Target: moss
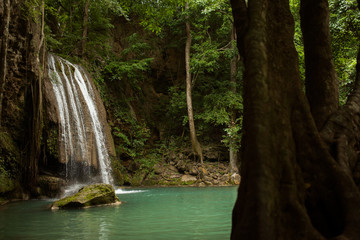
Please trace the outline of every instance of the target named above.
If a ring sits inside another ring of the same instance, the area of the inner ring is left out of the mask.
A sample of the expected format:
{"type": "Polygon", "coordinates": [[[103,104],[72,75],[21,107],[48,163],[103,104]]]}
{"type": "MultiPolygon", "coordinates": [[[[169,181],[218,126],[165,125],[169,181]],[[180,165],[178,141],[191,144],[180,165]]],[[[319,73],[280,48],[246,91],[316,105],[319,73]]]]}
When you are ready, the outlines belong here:
{"type": "Polygon", "coordinates": [[[20,159],[20,152],[17,147],[12,138],[7,132],[0,131],[0,193],[4,194],[5,193],[13,191],[16,189],[17,183],[20,179],[18,179],[20,175],[19,176],[20,163],[19,165],[20,159]]]}
{"type": "Polygon", "coordinates": [[[14,180],[10,178],[6,171],[1,168],[0,169],[0,193],[4,193],[12,191],[15,189],[16,185],[14,182],[14,180]]]}
{"type": "Polygon", "coordinates": [[[56,159],[58,159],[58,131],[55,127],[48,132],[48,138],[46,139],[47,147],[48,150],[50,155],[51,155],[56,159]]]}
{"type": "Polygon", "coordinates": [[[110,185],[104,184],[96,184],[88,186],[82,188],[74,195],[67,197],[55,202],[53,205],[53,208],[78,208],[111,203],[118,201],[118,200],[113,189],[110,185]]]}
{"type": "Polygon", "coordinates": [[[196,181],[188,181],[184,182],[181,182],[181,185],[191,185],[195,184],[196,181]]]}
{"type": "Polygon", "coordinates": [[[144,180],[144,179],[146,175],[146,173],[147,172],[139,170],[141,171],[138,171],[134,174],[130,180],[131,187],[132,186],[140,186],[144,180]]]}

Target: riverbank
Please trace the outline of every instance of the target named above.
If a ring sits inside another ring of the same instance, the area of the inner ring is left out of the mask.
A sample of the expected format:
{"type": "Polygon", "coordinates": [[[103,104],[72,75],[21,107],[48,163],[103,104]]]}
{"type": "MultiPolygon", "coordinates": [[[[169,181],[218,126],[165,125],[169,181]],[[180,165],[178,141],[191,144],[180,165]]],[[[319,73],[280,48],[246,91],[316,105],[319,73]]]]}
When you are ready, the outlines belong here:
{"type": "Polygon", "coordinates": [[[229,167],[227,162],[205,162],[202,164],[188,160],[175,159],[170,161],[164,161],[156,163],[150,170],[137,171],[118,175],[116,179],[120,186],[131,186],[135,187],[142,186],[227,186],[240,184],[241,178],[239,174],[230,172],[229,167]]]}

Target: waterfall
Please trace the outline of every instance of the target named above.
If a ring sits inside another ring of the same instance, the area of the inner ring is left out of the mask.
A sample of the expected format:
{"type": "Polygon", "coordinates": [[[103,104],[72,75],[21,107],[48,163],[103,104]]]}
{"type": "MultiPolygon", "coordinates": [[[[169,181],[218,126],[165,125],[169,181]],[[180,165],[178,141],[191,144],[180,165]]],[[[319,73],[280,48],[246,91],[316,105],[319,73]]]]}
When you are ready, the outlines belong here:
{"type": "Polygon", "coordinates": [[[64,163],[66,167],[66,179],[70,182],[90,182],[94,180],[94,175],[99,177],[101,182],[112,184],[113,181],[111,175],[110,159],[106,143],[103,126],[100,120],[95,93],[87,75],[83,68],[57,56],[48,54],[48,73],[57,104],[59,123],[59,154],[60,162],[64,163]]]}

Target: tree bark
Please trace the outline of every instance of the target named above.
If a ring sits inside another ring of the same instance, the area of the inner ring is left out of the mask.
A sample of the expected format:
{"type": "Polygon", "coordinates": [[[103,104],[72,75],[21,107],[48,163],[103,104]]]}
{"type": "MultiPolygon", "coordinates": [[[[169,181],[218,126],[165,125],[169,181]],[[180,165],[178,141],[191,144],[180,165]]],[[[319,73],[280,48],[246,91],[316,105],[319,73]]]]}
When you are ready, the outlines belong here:
{"type": "Polygon", "coordinates": [[[88,32],[88,22],[89,14],[88,16],[89,8],[89,0],[85,0],[84,12],[83,23],[83,29],[81,45],[81,56],[83,57],[85,56],[87,40],[88,32]]]}
{"type": "Polygon", "coordinates": [[[245,45],[245,40],[244,38],[246,34],[248,25],[247,6],[245,0],[230,0],[232,8],[233,15],[234,21],[234,25],[236,30],[237,40],[238,49],[241,57],[244,58],[245,56],[245,48],[244,43],[245,45]]]}
{"type": "Polygon", "coordinates": [[[305,65],[306,70],[305,77],[306,94],[309,101],[312,115],[319,130],[322,128],[325,122],[333,112],[334,113],[338,108],[339,97],[338,82],[332,55],[329,22],[329,11],[328,0],[320,0],[315,2],[311,0],[301,0],[301,7],[300,11],[302,32],[304,41],[305,65]]]}
{"type": "MultiPolygon", "coordinates": [[[[192,84],[190,68],[190,52],[192,39],[191,32],[190,22],[188,20],[188,16],[186,16],[186,22],[185,20],[186,28],[186,34],[187,36],[185,48],[185,58],[186,80],[186,95],[187,105],[189,124],[190,134],[190,138],[192,146],[193,152],[197,155],[199,156],[201,164],[203,164],[203,157],[202,150],[200,144],[197,139],[195,125],[194,120],[191,91],[192,91],[192,84]]],[[[185,9],[185,11],[187,11],[189,6],[188,2],[186,2],[185,9]]]]}
{"type": "Polygon", "coordinates": [[[4,91],[6,81],[7,69],[7,54],[8,50],[9,34],[10,14],[11,4],[10,0],[4,0],[3,5],[4,9],[3,10],[3,17],[1,29],[2,36],[1,39],[1,47],[0,51],[1,56],[0,61],[0,125],[1,127],[2,113],[2,107],[4,91]]]}
{"type": "MultiPolygon", "coordinates": [[[[352,178],[335,159],[322,139],[310,110],[309,104],[305,96],[299,73],[297,55],[293,42],[294,24],[287,0],[249,0],[248,8],[244,5],[240,8],[242,0],[232,0],[234,19],[247,19],[248,27],[236,26],[238,37],[243,39],[243,46],[239,40],[237,45],[245,53],[245,72],[243,92],[244,106],[242,149],[242,165],[241,172],[242,178],[233,212],[231,239],[251,240],[320,239],[360,239],[360,233],[357,227],[360,223],[360,196],[359,191],[352,178]]],[[[235,24],[242,24],[239,20],[235,24]]]]}

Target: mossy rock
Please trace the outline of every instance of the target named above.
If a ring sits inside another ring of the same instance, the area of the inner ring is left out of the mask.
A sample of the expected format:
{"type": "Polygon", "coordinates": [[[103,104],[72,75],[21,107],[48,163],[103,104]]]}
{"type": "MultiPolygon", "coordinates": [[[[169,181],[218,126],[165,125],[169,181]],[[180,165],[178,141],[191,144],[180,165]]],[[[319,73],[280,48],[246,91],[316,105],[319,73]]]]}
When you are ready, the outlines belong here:
{"type": "Polygon", "coordinates": [[[116,205],[121,203],[117,196],[115,194],[115,190],[111,185],[102,183],[100,184],[94,184],[86,186],[82,188],[75,194],[64,198],[57,201],[53,203],[51,209],[65,209],[84,208],[102,205],[116,205]]]}

